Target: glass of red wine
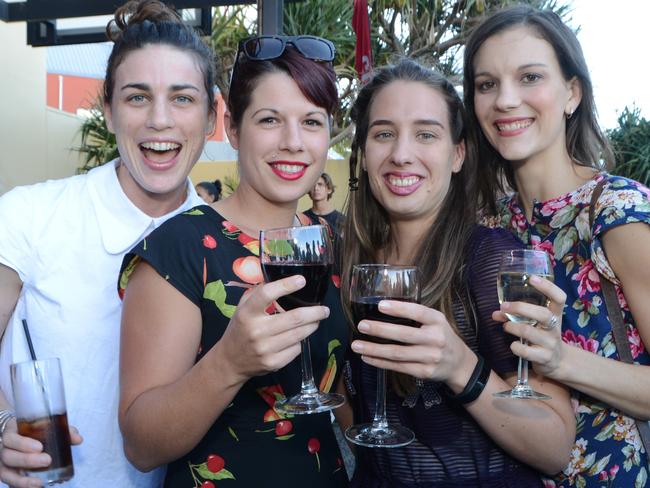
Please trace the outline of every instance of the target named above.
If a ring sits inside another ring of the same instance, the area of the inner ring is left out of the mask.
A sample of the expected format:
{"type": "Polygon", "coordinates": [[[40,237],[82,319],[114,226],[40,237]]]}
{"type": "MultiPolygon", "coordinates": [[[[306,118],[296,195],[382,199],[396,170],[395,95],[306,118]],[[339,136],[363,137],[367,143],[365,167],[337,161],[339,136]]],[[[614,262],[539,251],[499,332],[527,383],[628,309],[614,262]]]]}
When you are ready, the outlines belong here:
{"type": "MultiPolygon", "coordinates": [[[[278,298],[277,303],[283,310],[287,311],[300,307],[319,305],[324,298],[328,287],[333,259],[333,247],[329,235],[329,229],[322,225],[310,225],[264,230],[260,232],[260,259],[265,281],[269,282],[296,275],[302,275],[307,282],[303,288],[291,294],[278,298]]],[[[314,382],[309,342],[308,338],[301,342],[301,368],[302,380],[300,392],[290,398],[276,402],[275,409],[286,414],[310,414],[328,411],[343,405],[345,397],[336,393],[327,393],[319,390],[314,382]]]]}
{"type": "MultiPolygon", "coordinates": [[[[356,329],[357,324],[364,319],[373,320],[408,326],[419,327],[420,324],[410,320],[384,314],[378,310],[379,301],[387,299],[418,303],[420,298],[419,270],[413,266],[398,266],[374,264],[354,265],[351,277],[350,296],[351,306],[357,339],[374,342],[388,343],[389,341],[368,335],[360,334],[356,329]]],[[[356,424],[346,430],[345,436],[350,442],[367,447],[381,447],[388,448],[406,446],[416,438],[411,430],[399,424],[388,423],[386,411],[386,370],[377,368],[377,387],[374,419],[371,423],[356,424]]]]}

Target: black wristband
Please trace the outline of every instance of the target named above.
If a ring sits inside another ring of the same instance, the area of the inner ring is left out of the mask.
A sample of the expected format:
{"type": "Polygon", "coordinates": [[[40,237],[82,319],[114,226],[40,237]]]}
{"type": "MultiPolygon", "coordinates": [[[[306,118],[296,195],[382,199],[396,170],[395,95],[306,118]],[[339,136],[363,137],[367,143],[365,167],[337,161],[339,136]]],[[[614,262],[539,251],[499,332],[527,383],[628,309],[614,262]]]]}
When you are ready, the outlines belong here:
{"type": "Polygon", "coordinates": [[[476,353],[478,360],[468,382],[460,394],[453,394],[450,389],[446,388],[447,396],[452,400],[458,403],[463,404],[471,403],[478,398],[484,389],[489,379],[491,369],[482,356],[476,353]]]}

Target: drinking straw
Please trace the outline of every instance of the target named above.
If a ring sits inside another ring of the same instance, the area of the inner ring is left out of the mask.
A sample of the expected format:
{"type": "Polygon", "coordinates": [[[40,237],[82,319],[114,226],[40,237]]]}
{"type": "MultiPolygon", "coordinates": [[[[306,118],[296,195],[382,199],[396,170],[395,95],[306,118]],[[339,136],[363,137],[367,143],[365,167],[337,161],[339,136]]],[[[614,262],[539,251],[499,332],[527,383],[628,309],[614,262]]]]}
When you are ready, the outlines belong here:
{"type": "Polygon", "coordinates": [[[23,319],[22,322],[25,334],[29,349],[32,361],[36,361],[37,360],[34,349],[29,330],[28,325],[25,319],[23,319]]]}

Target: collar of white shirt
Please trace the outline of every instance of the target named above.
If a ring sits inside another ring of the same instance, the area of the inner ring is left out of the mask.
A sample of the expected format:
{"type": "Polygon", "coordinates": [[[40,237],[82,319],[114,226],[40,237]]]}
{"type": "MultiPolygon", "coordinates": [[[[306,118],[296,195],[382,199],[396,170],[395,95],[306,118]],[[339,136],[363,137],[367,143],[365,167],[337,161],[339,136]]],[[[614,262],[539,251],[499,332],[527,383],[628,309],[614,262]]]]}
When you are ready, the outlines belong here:
{"type": "Polygon", "coordinates": [[[132,203],[124,192],[118,180],[116,171],[118,159],[112,161],[90,171],[88,175],[88,185],[90,196],[100,230],[104,247],[109,254],[122,254],[134,247],[138,242],[171,216],[202,203],[188,177],[187,184],[187,197],[181,206],[173,211],[163,216],[154,218],[144,213],[132,203]]]}

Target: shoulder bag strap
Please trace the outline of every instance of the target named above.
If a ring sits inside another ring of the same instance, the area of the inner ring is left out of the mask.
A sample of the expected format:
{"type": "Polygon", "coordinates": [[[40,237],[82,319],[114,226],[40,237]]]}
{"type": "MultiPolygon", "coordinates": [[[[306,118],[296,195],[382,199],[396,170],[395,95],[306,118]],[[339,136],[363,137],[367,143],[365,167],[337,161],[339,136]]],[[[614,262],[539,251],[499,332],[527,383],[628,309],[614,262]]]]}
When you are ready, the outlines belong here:
{"type": "MultiPolygon", "coordinates": [[[[623,317],[614,285],[613,283],[599,272],[601,288],[604,296],[607,312],[612,328],[612,332],[614,340],[620,360],[626,363],[633,364],[633,359],[629,342],[627,335],[626,328],[623,322],[623,317]]],[[[593,192],[590,204],[589,213],[589,218],[590,232],[592,230],[595,214],[595,207],[604,187],[607,182],[607,178],[603,178],[596,186],[593,192]]],[[[647,422],[634,419],[650,463],[650,426],[647,422]]]]}

